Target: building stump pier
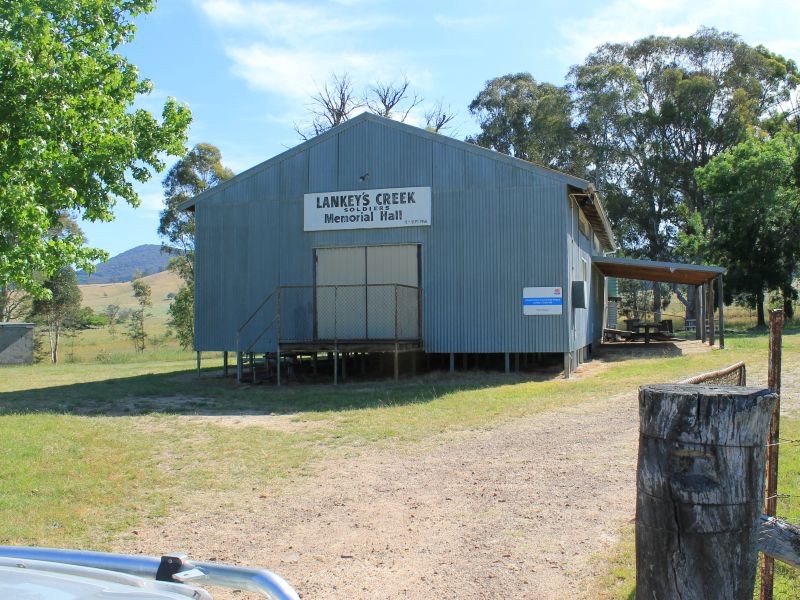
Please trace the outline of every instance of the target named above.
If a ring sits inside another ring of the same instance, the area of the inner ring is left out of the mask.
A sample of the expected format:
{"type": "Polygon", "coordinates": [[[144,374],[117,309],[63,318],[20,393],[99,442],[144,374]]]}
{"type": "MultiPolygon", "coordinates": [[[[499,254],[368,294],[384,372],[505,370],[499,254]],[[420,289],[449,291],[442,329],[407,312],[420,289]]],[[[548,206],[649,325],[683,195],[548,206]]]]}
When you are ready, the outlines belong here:
{"type": "Polygon", "coordinates": [[[752,600],[757,555],[756,544],[764,498],[765,448],[771,414],[776,401],[775,394],[758,388],[664,384],[641,387],[639,395],[640,432],[637,477],[636,539],[636,598],[673,598],[715,600],[752,600]]]}

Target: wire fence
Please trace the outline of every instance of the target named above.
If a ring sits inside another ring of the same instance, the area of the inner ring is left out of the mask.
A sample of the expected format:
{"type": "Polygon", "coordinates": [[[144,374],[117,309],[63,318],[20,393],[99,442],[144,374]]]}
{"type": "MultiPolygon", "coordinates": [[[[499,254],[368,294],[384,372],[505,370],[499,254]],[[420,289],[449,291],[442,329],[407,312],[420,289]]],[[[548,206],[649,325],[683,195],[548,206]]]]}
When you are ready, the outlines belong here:
{"type": "Polygon", "coordinates": [[[416,340],[422,337],[421,319],[422,301],[421,288],[402,284],[344,284],[340,285],[286,285],[277,287],[250,315],[237,332],[237,351],[258,353],[274,351],[278,342],[311,342],[321,340],[416,340]]]}

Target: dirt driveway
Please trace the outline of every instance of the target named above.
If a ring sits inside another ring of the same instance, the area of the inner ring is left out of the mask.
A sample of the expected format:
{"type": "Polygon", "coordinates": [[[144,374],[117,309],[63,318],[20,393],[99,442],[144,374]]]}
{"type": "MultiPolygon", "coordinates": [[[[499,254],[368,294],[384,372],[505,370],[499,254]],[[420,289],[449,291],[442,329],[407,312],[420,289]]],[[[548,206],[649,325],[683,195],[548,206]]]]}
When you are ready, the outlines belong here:
{"type": "MultiPolygon", "coordinates": [[[[584,595],[598,568],[591,557],[610,550],[620,529],[634,517],[637,422],[636,390],[608,390],[601,400],[520,419],[491,430],[442,435],[420,446],[369,453],[325,463],[316,475],[289,482],[284,492],[261,498],[243,498],[234,507],[215,505],[213,499],[203,499],[195,513],[170,518],[170,528],[141,531],[137,539],[121,551],[152,553],[152,548],[177,548],[196,558],[265,566],[283,575],[307,599],[347,599],[578,598],[584,595]]],[[[796,373],[786,389],[787,409],[797,405],[796,373]]],[[[222,592],[214,598],[252,598],[244,593],[222,592]]],[[[761,383],[759,373],[751,375],[752,384],[761,383]]]]}

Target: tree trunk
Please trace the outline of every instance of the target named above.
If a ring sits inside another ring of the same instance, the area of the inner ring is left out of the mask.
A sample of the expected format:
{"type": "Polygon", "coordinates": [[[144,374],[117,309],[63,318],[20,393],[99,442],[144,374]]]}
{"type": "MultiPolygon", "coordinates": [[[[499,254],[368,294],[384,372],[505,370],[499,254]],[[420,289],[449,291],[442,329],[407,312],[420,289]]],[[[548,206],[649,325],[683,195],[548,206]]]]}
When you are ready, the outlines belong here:
{"type": "Polygon", "coordinates": [[[752,600],[757,553],[755,543],[759,531],[764,495],[765,446],[776,395],[758,388],[662,384],[641,387],[639,397],[640,432],[637,477],[636,541],[636,599],[659,599],[752,600]]]}
{"type": "Polygon", "coordinates": [[[696,319],[696,312],[694,286],[688,286],[687,295],[684,299],[677,286],[673,286],[673,289],[679,299],[685,305],[685,320],[696,319]]]}
{"type": "Polygon", "coordinates": [[[10,320],[7,315],[8,311],[7,308],[10,301],[10,292],[7,287],[3,286],[4,287],[0,287],[0,322],[5,322],[10,320]]]}
{"type": "Polygon", "coordinates": [[[783,307],[784,315],[787,320],[794,318],[794,312],[792,298],[793,300],[793,290],[790,288],[782,288],[783,307]]]}
{"type": "Polygon", "coordinates": [[[766,327],[765,314],[764,308],[765,296],[763,289],[759,289],[756,295],[757,313],[757,327],[766,327]]]}
{"type": "Polygon", "coordinates": [[[58,350],[60,335],[60,325],[56,323],[54,330],[51,359],[53,364],[58,364],[58,350]]]}
{"type": "Polygon", "coordinates": [[[660,283],[656,282],[653,282],[654,297],[653,304],[654,322],[661,322],[661,309],[662,299],[660,283]]]}

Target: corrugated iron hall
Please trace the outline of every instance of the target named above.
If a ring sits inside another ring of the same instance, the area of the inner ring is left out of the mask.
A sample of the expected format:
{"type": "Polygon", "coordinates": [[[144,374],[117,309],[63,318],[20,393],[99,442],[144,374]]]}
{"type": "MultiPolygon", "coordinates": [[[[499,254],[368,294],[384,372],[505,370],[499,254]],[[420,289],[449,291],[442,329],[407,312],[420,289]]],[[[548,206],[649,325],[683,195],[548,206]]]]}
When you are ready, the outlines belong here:
{"type": "MultiPolygon", "coordinates": [[[[604,326],[605,276],[592,260],[615,250],[615,241],[599,198],[587,181],[431,132],[364,113],[205,192],[181,206],[196,213],[195,316],[196,351],[236,351],[240,378],[244,363],[256,360],[277,375],[299,357],[328,353],[334,363],[353,353],[394,361],[395,376],[400,353],[425,354],[452,367],[475,355],[496,355],[508,365],[535,354],[563,354],[566,374],[585,358],[591,345],[600,341],[604,326]]],[[[337,375],[343,365],[333,365],[337,375]]]]}

